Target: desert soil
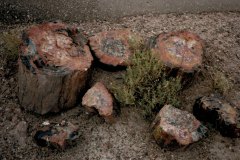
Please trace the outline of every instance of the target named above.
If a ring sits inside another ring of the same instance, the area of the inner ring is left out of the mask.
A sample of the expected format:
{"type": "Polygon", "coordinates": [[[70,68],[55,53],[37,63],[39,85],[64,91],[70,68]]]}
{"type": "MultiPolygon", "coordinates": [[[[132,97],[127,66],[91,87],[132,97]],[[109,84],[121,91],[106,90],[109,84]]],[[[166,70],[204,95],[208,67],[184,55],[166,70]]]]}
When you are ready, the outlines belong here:
{"type": "MultiPolygon", "coordinates": [[[[234,139],[223,137],[216,131],[210,127],[209,136],[197,143],[191,145],[186,148],[181,148],[173,150],[165,149],[160,148],[155,142],[152,137],[149,128],[150,122],[146,121],[141,114],[141,109],[137,108],[122,107],[120,115],[116,118],[117,122],[111,125],[104,122],[102,118],[98,116],[91,116],[87,115],[84,109],[80,104],[73,109],[54,115],[40,116],[27,112],[19,105],[17,97],[17,62],[6,62],[2,55],[4,51],[2,37],[0,37],[0,133],[0,159],[8,160],[15,159],[23,159],[34,160],[39,159],[64,160],[101,159],[106,160],[134,159],[181,160],[189,159],[200,160],[240,160],[240,139],[234,139]],[[54,122],[60,122],[65,119],[80,126],[80,137],[76,145],[62,152],[52,149],[39,147],[33,140],[34,133],[37,129],[37,126],[47,120],[54,122]],[[17,123],[24,120],[28,125],[27,136],[24,142],[20,145],[14,136],[11,134],[17,123]]],[[[202,70],[191,86],[183,91],[181,95],[182,109],[191,111],[196,98],[213,93],[211,77],[210,71],[214,68],[226,74],[234,85],[233,89],[224,96],[232,105],[240,109],[240,13],[230,12],[226,13],[217,13],[185,14],[179,15],[175,14],[155,15],[147,15],[132,17],[126,17],[113,22],[101,21],[78,23],[79,27],[89,36],[99,32],[119,28],[129,28],[145,37],[149,37],[164,32],[183,30],[189,30],[199,35],[205,42],[204,62],[202,70]]],[[[113,81],[117,79],[124,71],[117,72],[107,71],[101,68],[95,68],[93,74],[91,84],[97,81],[101,81],[108,86],[113,81]]],[[[0,31],[3,32],[14,29],[20,31],[32,24],[5,25],[0,23],[0,31]]]]}

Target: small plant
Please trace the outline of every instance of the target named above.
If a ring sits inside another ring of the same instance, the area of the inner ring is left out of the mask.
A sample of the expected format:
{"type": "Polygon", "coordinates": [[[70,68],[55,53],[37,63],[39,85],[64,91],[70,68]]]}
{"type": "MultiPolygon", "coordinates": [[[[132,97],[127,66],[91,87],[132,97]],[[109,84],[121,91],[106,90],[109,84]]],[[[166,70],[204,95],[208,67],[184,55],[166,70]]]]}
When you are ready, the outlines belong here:
{"type": "Polygon", "coordinates": [[[219,92],[223,94],[226,94],[232,87],[233,86],[229,79],[225,76],[225,74],[217,70],[216,69],[213,73],[212,71],[213,88],[213,89],[218,91],[219,92]]]}
{"type": "Polygon", "coordinates": [[[21,44],[21,40],[18,37],[16,32],[12,31],[5,33],[2,34],[3,42],[4,51],[3,56],[5,58],[7,62],[16,61],[18,57],[19,49],[19,45],[21,44]]]}
{"type": "Polygon", "coordinates": [[[135,53],[132,58],[132,65],[128,67],[125,75],[123,78],[123,85],[115,84],[112,85],[112,91],[118,101],[124,106],[133,106],[142,107],[144,111],[144,116],[151,119],[155,112],[159,111],[162,106],[166,104],[171,104],[177,107],[181,104],[178,98],[179,91],[181,90],[181,79],[177,77],[172,77],[167,74],[167,68],[154,57],[151,51],[142,48],[142,45],[137,44],[133,43],[135,44],[132,49],[135,53]]]}

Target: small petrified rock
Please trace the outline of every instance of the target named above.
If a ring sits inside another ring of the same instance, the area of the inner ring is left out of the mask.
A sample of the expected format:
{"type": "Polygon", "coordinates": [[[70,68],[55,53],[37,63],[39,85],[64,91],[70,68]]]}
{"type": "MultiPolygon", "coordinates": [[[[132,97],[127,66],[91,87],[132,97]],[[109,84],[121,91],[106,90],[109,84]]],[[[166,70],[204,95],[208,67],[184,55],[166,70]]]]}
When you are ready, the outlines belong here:
{"type": "Polygon", "coordinates": [[[197,99],[195,104],[193,108],[193,112],[194,114],[199,120],[212,123],[220,132],[223,136],[234,137],[240,137],[240,128],[239,124],[240,124],[238,119],[240,118],[239,114],[236,109],[226,102],[215,95],[212,95],[208,97],[207,96],[197,99]]]}
{"type": "Polygon", "coordinates": [[[185,31],[178,31],[180,32],[163,33],[159,35],[155,38],[152,38],[150,43],[150,47],[154,55],[167,66],[171,68],[177,68],[184,72],[193,72],[197,70],[202,64],[203,48],[203,43],[201,39],[195,34],[185,31]]]}
{"type": "Polygon", "coordinates": [[[129,60],[132,54],[130,47],[130,41],[133,40],[137,40],[141,39],[135,37],[139,37],[131,32],[131,31],[127,29],[123,29],[121,30],[117,30],[111,31],[101,32],[89,38],[89,43],[92,50],[94,51],[95,55],[99,60],[101,62],[108,65],[115,66],[127,66],[130,64],[129,60]]]}
{"type": "Polygon", "coordinates": [[[111,122],[113,119],[113,115],[112,117],[113,111],[113,98],[112,96],[104,85],[103,83],[97,82],[92,88],[87,91],[82,100],[82,105],[86,108],[88,112],[92,112],[94,113],[96,109],[100,115],[108,122],[111,122]]]}
{"type": "Polygon", "coordinates": [[[93,59],[89,48],[86,44],[87,42],[82,34],[74,27],[61,23],[43,23],[45,24],[35,25],[27,29],[23,35],[23,43],[21,47],[19,55],[18,89],[18,95],[20,103],[26,110],[32,111],[41,114],[45,114],[51,112],[58,112],[75,106],[77,99],[85,86],[90,69],[93,59]]]}
{"type": "Polygon", "coordinates": [[[74,142],[79,136],[78,130],[79,128],[71,123],[69,122],[63,121],[59,124],[51,124],[47,126],[45,126],[36,132],[34,138],[38,145],[42,146],[43,147],[50,146],[48,147],[53,147],[57,149],[62,150],[66,149],[66,147],[73,144],[74,142]]]}
{"type": "Polygon", "coordinates": [[[171,142],[176,141],[181,145],[185,145],[185,146],[198,141],[205,136],[206,132],[207,132],[207,128],[202,125],[194,116],[186,111],[183,111],[174,107],[170,105],[165,105],[160,111],[153,122],[151,127],[153,131],[153,135],[158,144],[166,146],[167,145],[171,144],[171,142]]]}

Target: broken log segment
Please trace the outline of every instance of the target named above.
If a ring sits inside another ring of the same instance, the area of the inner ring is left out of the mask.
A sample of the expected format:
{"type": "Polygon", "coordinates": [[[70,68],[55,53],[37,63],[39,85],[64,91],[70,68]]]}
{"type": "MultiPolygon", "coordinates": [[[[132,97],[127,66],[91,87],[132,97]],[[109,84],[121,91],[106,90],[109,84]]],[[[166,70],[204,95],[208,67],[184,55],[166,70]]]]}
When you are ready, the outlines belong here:
{"type": "Polygon", "coordinates": [[[165,105],[160,111],[153,122],[151,126],[153,133],[154,138],[158,144],[162,146],[163,147],[165,147],[171,144],[175,141],[179,143],[178,144],[187,146],[188,145],[192,143],[196,142],[203,138],[206,134],[207,132],[207,128],[200,123],[194,116],[186,111],[183,111],[174,107],[171,105],[165,105]]]}
{"type": "Polygon", "coordinates": [[[105,120],[107,122],[112,123],[114,122],[113,111],[113,98],[106,87],[105,87],[103,83],[99,82],[97,82],[93,87],[89,89],[83,97],[82,100],[82,105],[86,108],[88,112],[93,113],[96,111],[98,112],[100,116],[102,116],[105,120]]]}
{"type": "Polygon", "coordinates": [[[75,106],[79,93],[84,89],[85,85],[93,59],[88,46],[86,44],[87,42],[80,32],[75,28],[62,23],[53,23],[52,22],[33,26],[26,30],[23,36],[23,44],[20,51],[19,60],[18,84],[19,88],[18,96],[21,105],[27,110],[35,112],[39,114],[45,114],[51,112],[58,112],[75,106]]]}
{"type": "Polygon", "coordinates": [[[236,137],[240,137],[240,125],[239,127],[240,121],[239,122],[240,116],[236,109],[233,107],[228,103],[220,98],[216,95],[212,95],[208,97],[206,96],[205,96],[198,99],[196,101],[193,108],[193,113],[196,117],[198,119],[205,122],[208,122],[214,125],[215,128],[218,129],[223,136],[231,137],[235,138],[236,137]]]}
{"type": "Polygon", "coordinates": [[[92,50],[101,63],[112,66],[116,67],[117,66],[128,66],[130,63],[130,58],[133,53],[130,48],[131,48],[131,41],[136,41],[135,43],[139,43],[137,41],[140,41],[141,39],[139,36],[133,33],[128,29],[122,29],[118,30],[101,32],[89,38],[89,42],[91,50],[92,50]]]}
{"type": "Polygon", "coordinates": [[[151,49],[154,55],[162,62],[167,66],[173,69],[179,69],[183,72],[191,73],[199,69],[199,68],[202,64],[203,48],[203,43],[199,36],[193,33],[192,33],[185,31],[179,31],[177,32],[163,33],[154,38],[151,38],[151,40],[149,43],[151,49]]]}

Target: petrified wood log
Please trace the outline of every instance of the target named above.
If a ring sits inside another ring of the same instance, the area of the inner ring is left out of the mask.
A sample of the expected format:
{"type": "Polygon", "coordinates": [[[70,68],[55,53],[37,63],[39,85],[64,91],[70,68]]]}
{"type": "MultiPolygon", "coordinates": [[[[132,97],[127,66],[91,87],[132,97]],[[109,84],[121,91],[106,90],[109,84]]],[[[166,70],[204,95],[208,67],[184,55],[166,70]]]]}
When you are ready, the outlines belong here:
{"type": "Polygon", "coordinates": [[[183,72],[187,72],[187,73],[196,71],[202,64],[203,47],[203,43],[201,39],[195,34],[185,31],[181,31],[177,32],[163,33],[154,38],[151,38],[150,45],[150,47],[154,55],[167,66],[171,68],[178,69],[179,69],[183,72]]]}
{"type": "Polygon", "coordinates": [[[26,110],[33,111],[40,114],[45,114],[49,112],[56,112],[73,107],[76,103],[79,94],[85,85],[86,81],[93,58],[83,36],[74,28],[61,23],[44,23],[44,24],[32,26],[23,34],[23,44],[20,51],[18,80],[19,88],[19,100],[21,104],[26,110]]]}
{"type": "Polygon", "coordinates": [[[133,34],[130,30],[126,29],[121,29],[123,30],[117,30],[111,31],[101,32],[89,38],[89,42],[91,49],[99,60],[101,62],[104,64],[114,66],[128,66],[130,63],[129,59],[133,52],[132,53],[130,47],[130,42],[131,40],[136,41],[140,40],[140,37],[135,34],[133,34]]]}

